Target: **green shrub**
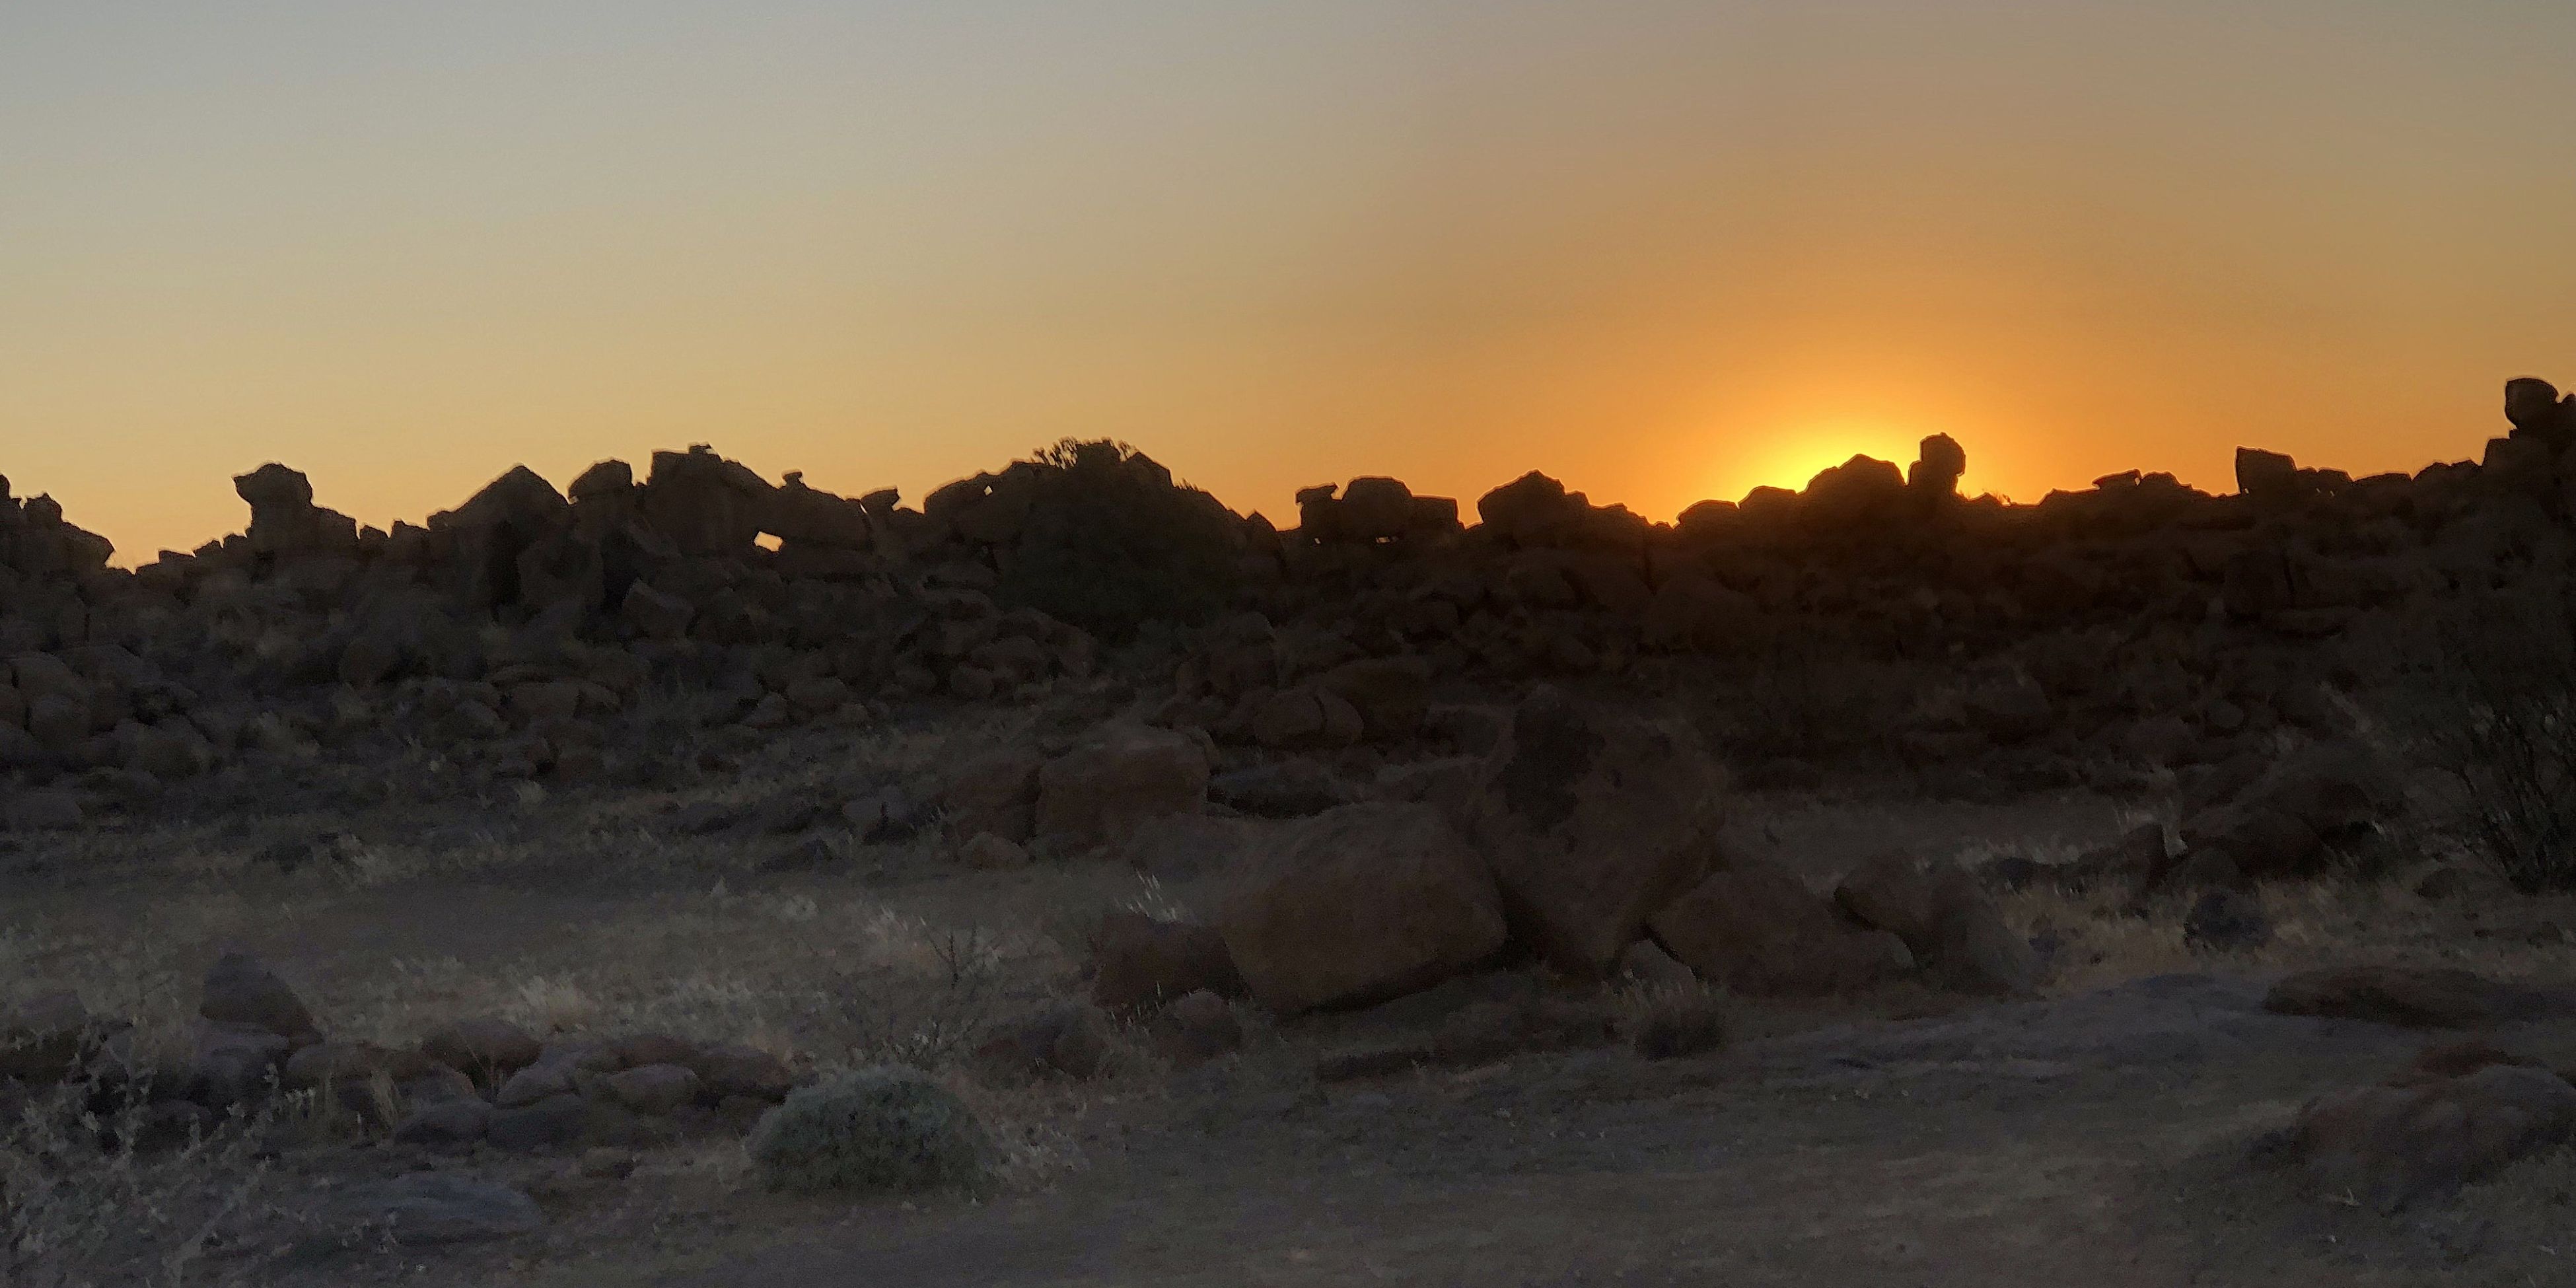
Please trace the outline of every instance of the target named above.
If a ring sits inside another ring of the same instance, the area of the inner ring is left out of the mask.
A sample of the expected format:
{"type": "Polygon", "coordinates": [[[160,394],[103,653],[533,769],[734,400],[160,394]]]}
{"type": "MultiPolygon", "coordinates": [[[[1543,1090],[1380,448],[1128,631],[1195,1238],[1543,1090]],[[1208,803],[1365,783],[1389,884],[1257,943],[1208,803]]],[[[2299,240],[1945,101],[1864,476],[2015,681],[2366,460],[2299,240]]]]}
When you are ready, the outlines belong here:
{"type": "Polygon", "coordinates": [[[848,1073],[796,1091],[759,1121],[747,1143],[750,1156],[770,1188],[802,1193],[893,1192],[952,1189],[980,1192],[989,1186],[990,1141],[968,1108],[950,1092],[919,1070],[898,1066],[880,1066],[848,1073]]]}

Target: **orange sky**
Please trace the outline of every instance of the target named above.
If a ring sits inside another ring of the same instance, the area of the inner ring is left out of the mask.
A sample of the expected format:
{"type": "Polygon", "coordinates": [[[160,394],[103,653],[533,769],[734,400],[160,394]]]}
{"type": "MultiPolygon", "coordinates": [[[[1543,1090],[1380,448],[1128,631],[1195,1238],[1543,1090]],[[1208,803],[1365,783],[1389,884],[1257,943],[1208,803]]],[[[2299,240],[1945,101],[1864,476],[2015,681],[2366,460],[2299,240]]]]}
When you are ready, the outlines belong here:
{"type": "Polygon", "coordinates": [[[2576,380],[2576,8],[2560,0],[1836,3],[1311,0],[1306,4],[661,2],[189,5],[100,3],[0,7],[0,471],[116,540],[125,563],[243,526],[228,476],[277,458],[310,472],[323,501],[377,524],[450,506],[516,461],[563,482],[592,460],[705,441],[760,468],[853,494],[891,483],[909,495],[1067,435],[1128,439],[1240,509],[1284,514],[1298,485],[1379,473],[1468,499],[1530,467],[1659,518],[1866,451],[1904,461],[1921,434],[1946,430],[1968,446],[1971,485],[2025,498],[2132,466],[2223,489],[2239,442],[2363,472],[2477,455],[2513,374],[2576,380]]]}

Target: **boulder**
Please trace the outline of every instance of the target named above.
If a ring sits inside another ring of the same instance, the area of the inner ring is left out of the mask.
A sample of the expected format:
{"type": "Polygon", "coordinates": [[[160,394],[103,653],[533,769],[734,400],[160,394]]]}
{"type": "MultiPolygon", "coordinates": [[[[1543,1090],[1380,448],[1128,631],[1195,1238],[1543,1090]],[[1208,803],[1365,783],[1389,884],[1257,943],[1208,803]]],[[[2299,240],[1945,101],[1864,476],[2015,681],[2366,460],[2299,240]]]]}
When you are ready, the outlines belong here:
{"type": "Polygon", "coordinates": [[[601,1084],[610,1100],[640,1114],[666,1116],[697,1099],[702,1082],[695,1071],[681,1063],[639,1065],[607,1076],[601,1084]]]}
{"type": "Polygon", "coordinates": [[[1368,803],[1345,806],[1281,828],[1263,852],[1249,857],[1234,873],[1217,922],[1225,949],[1258,1001],[1282,1014],[1378,1001],[1427,987],[1490,956],[1503,946],[1509,933],[1492,875],[1438,810],[1419,804],[1368,803]]]}
{"type": "Polygon", "coordinates": [[[784,1061],[766,1051],[743,1045],[721,1044],[704,1048],[688,1066],[700,1079],[701,1097],[718,1101],[738,1097],[774,1103],[783,1099],[795,1085],[794,1075],[784,1061]]]}
{"type": "Polygon", "coordinates": [[[492,1106],[480,1100],[460,1098],[434,1101],[417,1106],[394,1128],[393,1139],[398,1143],[437,1147],[463,1147],[483,1139],[494,1115],[492,1106]]]}
{"type": "Polygon", "coordinates": [[[1844,919],[1831,902],[1776,865],[1744,861],[1711,876],[1653,915],[1649,925],[1657,941],[1701,977],[1740,992],[1762,994],[1823,994],[1863,988],[1911,972],[1915,963],[1903,941],[1889,932],[1858,926],[1844,919]]]}
{"type": "Polygon", "coordinates": [[[1359,718],[1362,738],[1372,743],[1408,739],[1419,733],[1427,713],[1430,669],[1426,661],[1411,656],[1353,659],[1325,672],[1315,680],[1317,688],[1346,702],[1359,718]]]}
{"type": "Polygon", "coordinates": [[[1243,1028],[1225,999],[1213,992],[1199,991],[1178,998],[1157,1018],[1150,1032],[1155,1049],[1178,1069],[1188,1070],[1239,1048],[1243,1040],[1243,1028]]]}
{"type": "Polygon", "coordinates": [[[1202,811],[1211,769],[1207,755],[1199,741],[1175,731],[1139,726],[1106,726],[1040,770],[1035,819],[1037,834],[1058,837],[1076,846],[1119,845],[1148,819],[1202,811]]]}
{"type": "Polygon", "coordinates": [[[284,1037],[297,1047],[318,1040],[318,1032],[309,1011],[290,986],[252,955],[237,949],[224,952],[209,970],[203,985],[199,1013],[204,1019],[220,1024],[245,1025],[284,1037]]]}
{"type": "Polygon", "coordinates": [[[684,636],[697,611],[695,605],[682,597],[664,592],[640,581],[628,586],[619,608],[620,616],[640,634],[650,639],[673,640],[684,636]]]}
{"type": "Polygon", "coordinates": [[[1034,833],[1040,774],[1046,759],[1032,750],[1012,746],[979,755],[958,766],[948,778],[940,799],[953,834],[970,837],[986,832],[1014,843],[1026,843],[1034,833]]]}
{"type": "Polygon", "coordinates": [[[1105,915],[1091,938],[1092,1001],[1111,1011],[1149,1010],[1190,993],[1204,991],[1221,997],[1242,996],[1247,987],[1228,954],[1224,937],[1216,927],[1185,922],[1158,920],[1123,908],[1105,915]]]}
{"type": "Polygon", "coordinates": [[[1478,788],[1469,803],[1468,834],[1495,874],[1515,936],[1564,972],[1588,978],[1606,977],[1624,947],[1639,937],[1650,914],[1699,882],[1710,866],[1722,810],[1723,773],[1680,724],[1610,716],[1587,708],[1559,689],[1542,686],[1518,706],[1505,739],[1487,758],[1478,788]]]}
{"type": "Polygon", "coordinates": [[[2281,1014],[2360,1020],[2413,1028],[2471,1028],[2495,1022],[2530,1006],[2536,998],[2459,968],[2364,965],[2309,970],[2292,974],[2277,982],[2264,999],[2265,1010],[2281,1014]]]}
{"type": "Polygon", "coordinates": [[[2491,1063],[2463,1076],[2427,1081],[2411,1087],[2364,1086],[2319,1098],[2304,1108],[2287,1141],[2289,1152],[2321,1191],[2390,1213],[2421,1200],[2444,1196],[2510,1162],[2566,1141],[2576,1130],[2576,1088],[2546,1069],[2491,1063]]]}

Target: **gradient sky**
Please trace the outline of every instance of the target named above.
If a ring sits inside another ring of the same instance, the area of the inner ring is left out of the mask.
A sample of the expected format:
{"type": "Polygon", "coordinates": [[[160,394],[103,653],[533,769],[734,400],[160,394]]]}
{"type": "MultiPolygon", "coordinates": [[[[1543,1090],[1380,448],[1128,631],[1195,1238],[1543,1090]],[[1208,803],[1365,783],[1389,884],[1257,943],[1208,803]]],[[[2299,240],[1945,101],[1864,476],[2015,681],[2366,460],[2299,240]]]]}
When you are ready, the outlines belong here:
{"type": "Polygon", "coordinates": [[[1659,518],[1866,451],[1904,461],[1935,430],[1966,443],[1972,485],[2025,499],[2135,466],[2226,489],[2233,446],[2254,442],[2359,473],[2477,455],[2513,374],[2576,380],[2576,5],[2564,0],[1742,2],[1371,0],[977,3],[442,0],[437,3],[0,3],[0,471],[118,542],[121,563],[242,527],[229,476],[276,458],[308,471],[323,501],[375,524],[445,508],[521,460],[561,483],[593,460],[697,442],[835,490],[926,489],[1067,435],[1127,439],[1240,509],[1283,514],[1296,486],[1382,472],[1464,499],[1531,467],[1659,518]]]}

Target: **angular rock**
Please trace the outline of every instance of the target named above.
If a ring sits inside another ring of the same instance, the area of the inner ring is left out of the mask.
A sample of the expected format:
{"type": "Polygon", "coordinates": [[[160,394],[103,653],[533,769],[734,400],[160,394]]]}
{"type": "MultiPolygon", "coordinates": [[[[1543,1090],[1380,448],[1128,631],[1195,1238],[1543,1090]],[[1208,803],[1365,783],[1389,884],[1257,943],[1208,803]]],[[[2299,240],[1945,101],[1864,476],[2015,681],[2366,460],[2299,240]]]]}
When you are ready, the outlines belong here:
{"type": "Polygon", "coordinates": [[[1224,899],[1218,925],[1228,954],[1257,1000],[1281,1013],[1378,1001],[1423,988],[1489,957],[1504,944],[1508,932],[1494,878],[1437,810],[1419,805],[1372,803],[1345,806],[1282,828],[1262,853],[1249,857],[1232,876],[1234,888],[1224,899]]]}
{"type": "Polygon", "coordinates": [[[976,1050],[977,1059],[989,1069],[1007,1076],[1062,1076],[1084,1081],[1106,1072],[1112,1060],[1109,1023],[1095,1008],[1073,1003],[1059,1003],[998,1026],[997,1032],[976,1050]]]}
{"type": "Polygon", "coordinates": [[[986,832],[1023,845],[1034,835],[1040,771],[1045,767],[1045,759],[1034,751],[1013,746],[980,755],[960,765],[950,774],[940,799],[953,834],[968,838],[986,832]]]}
{"type": "Polygon", "coordinates": [[[1154,1023],[1152,1035],[1156,1050],[1178,1069],[1187,1070],[1240,1048],[1243,1040],[1242,1028],[1225,999],[1212,992],[1201,991],[1188,994],[1173,1002],[1154,1023]]]}
{"type": "Polygon", "coordinates": [[[1470,805],[1468,833],[1497,880],[1515,936],[1564,972],[1590,978],[1606,977],[1621,950],[1638,938],[1649,915],[1697,883],[1709,869],[1722,810],[1723,773],[1686,730],[1674,724],[1614,717],[1586,709],[1561,690],[1542,686],[1516,709],[1509,734],[1487,759],[1480,787],[1470,805]]]}
{"type": "Polygon", "coordinates": [[[587,1102],[578,1095],[562,1092],[521,1104],[507,1105],[491,1113],[484,1137],[489,1144],[500,1149],[522,1152],[570,1146],[582,1138],[589,1118],[587,1102]]]}
{"type": "Polygon", "coordinates": [[[1148,819],[1202,811],[1211,767],[1199,742],[1179,732],[1138,726],[1108,726],[1048,764],[1040,772],[1035,824],[1037,833],[1059,837],[1076,846],[1119,844],[1148,819]]]}
{"type": "Polygon", "coordinates": [[[1148,1010],[1194,992],[1206,991],[1221,997],[1242,996],[1248,988],[1229,956],[1222,933],[1215,926],[1157,920],[1137,911],[1119,910],[1105,915],[1091,938],[1092,1000],[1110,1011],[1148,1010]]]}
{"type": "Polygon", "coordinates": [[[459,1098],[429,1102],[416,1108],[395,1127],[392,1138],[398,1143],[437,1147],[457,1147],[469,1145],[484,1138],[493,1117],[493,1107],[479,1100],[459,1098]]]}
{"type": "Polygon", "coordinates": [[[771,1103],[782,1100],[795,1085],[794,1075],[785,1062],[767,1051],[740,1045],[720,1044],[702,1049],[688,1067],[700,1078],[700,1098],[719,1101],[739,1096],[771,1103]]]}
{"type": "Polygon", "coordinates": [[[1743,993],[1794,994],[1834,993],[1863,988],[1909,973],[1916,964],[1904,942],[1895,935],[1847,922],[1830,902],[1781,869],[1768,863],[1742,862],[1709,877],[1654,915],[1649,924],[1658,943],[1703,978],[1743,993]]]}
{"type": "Polygon", "coordinates": [[[2576,1130],[2576,1088],[2544,1069],[2497,1064],[2457,1077],[2406,1088],[2363,1087],[2319,1098],[2303,1110],[2288,1142],[2292,1155],[2322,1192],[2354,1198],[2382,1212],[2393,1212],[2421,1200],[2446,1195],[2510,1162],[2567,1140],[2576,1130]]]}
{"type": "Polygon", "coordinates": [[[221,1024],[247,1025],[286,1037],[292,1045],[305,1045],[319,1037],[309,1010],[290,987],[256,958],[238,949],[222,953],[205,978],[199,1012],[204,1019],[221,1024]]]}
{"type": "Polygon", "coordinates": [[[654,1064],[630,1068],[606,1077],[602,1084],[612,1100],[640,1114],[666,1116],[696,1099],[702,1084],[696,1072],[683,1064],[654,1064]]]}

